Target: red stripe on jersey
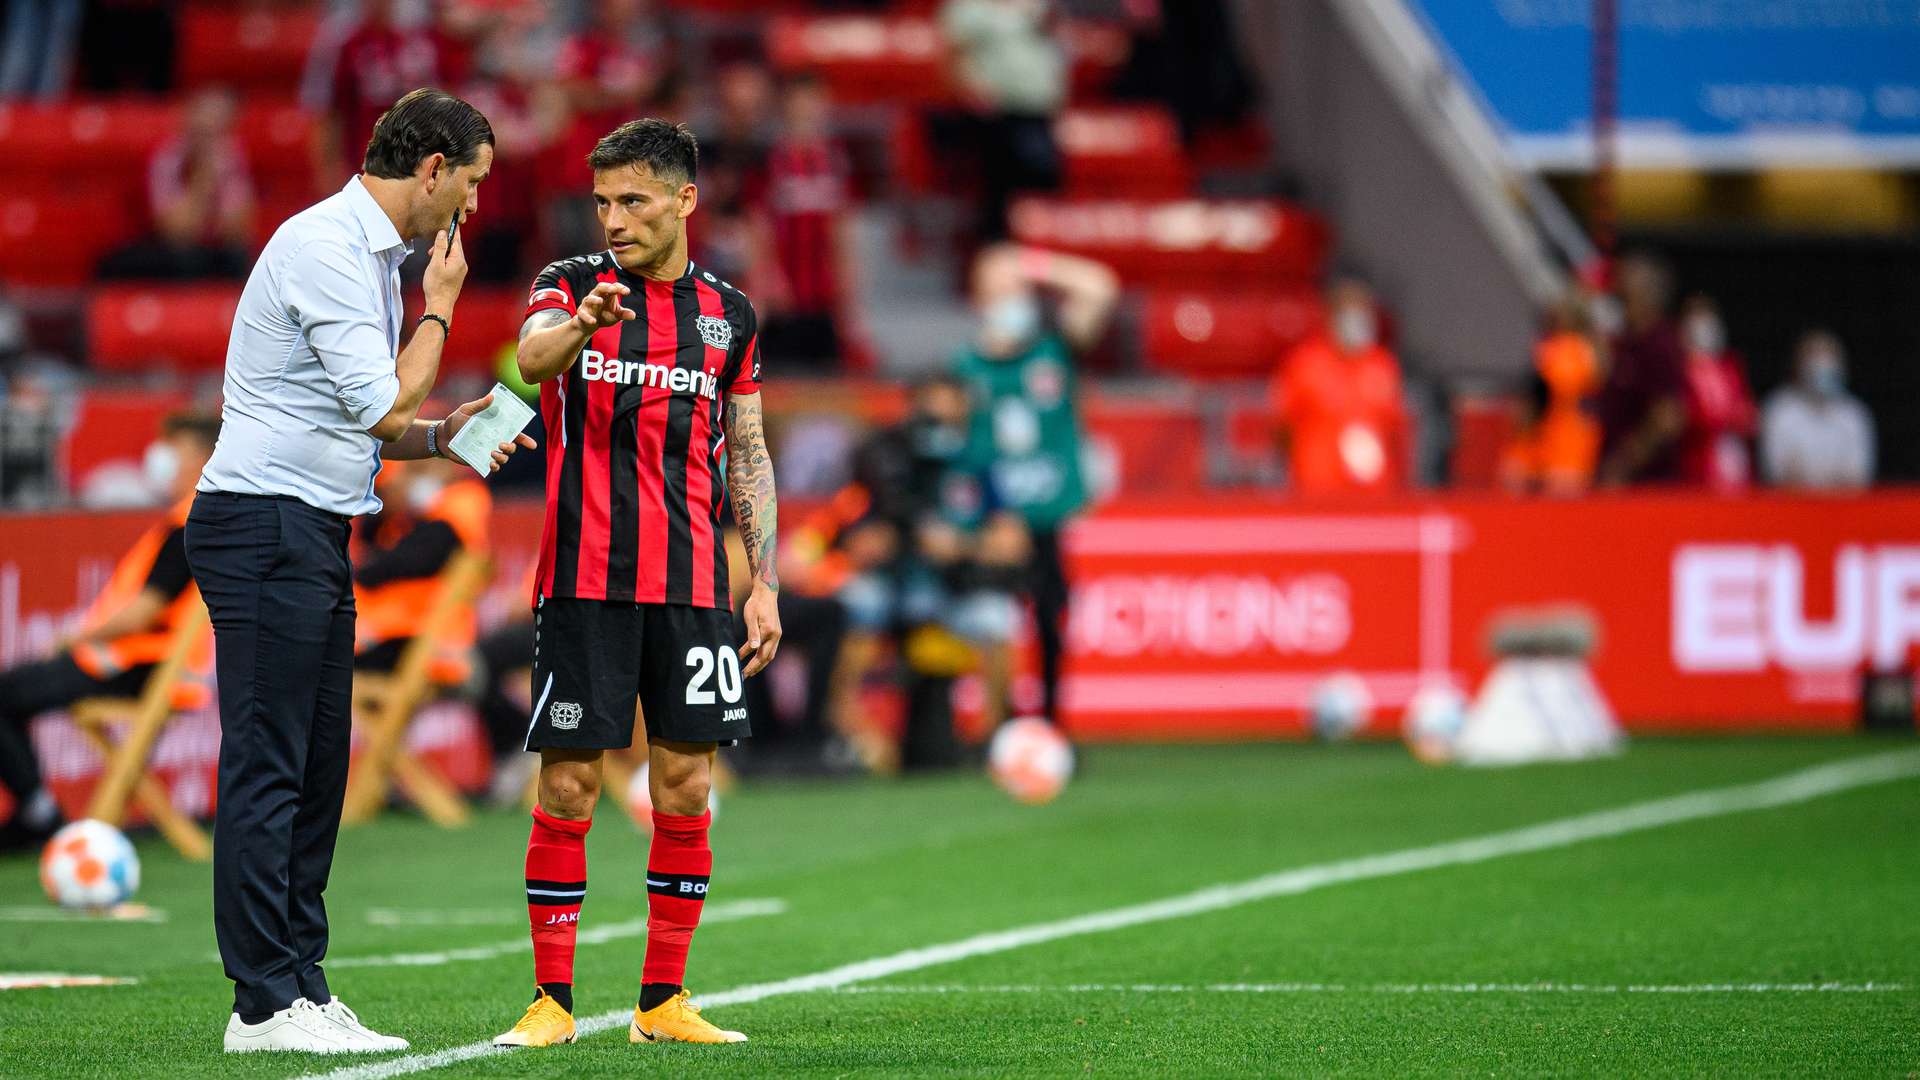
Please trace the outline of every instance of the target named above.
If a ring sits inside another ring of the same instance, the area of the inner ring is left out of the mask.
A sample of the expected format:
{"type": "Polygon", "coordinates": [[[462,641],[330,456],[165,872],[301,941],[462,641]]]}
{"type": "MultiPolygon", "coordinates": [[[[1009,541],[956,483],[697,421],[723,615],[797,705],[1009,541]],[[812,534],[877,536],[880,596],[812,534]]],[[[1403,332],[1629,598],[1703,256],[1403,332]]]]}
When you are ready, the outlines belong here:
{"type": "MultiPolygon", "coordinates": [[[[721,398],[717,396],[710,401],[697,402],[693,413],[686,458],[686,500],[692,537],[693,555],[692,603],[699,606],[720,606],[710,568],[714,565],[713,478],[717,464],[709,447],[721,398]]],[[[717,290],[696,278],[695,284],[702,315],[726,321],[723,299],[717,290]]],[[[728,359],[727,350],[705,346],[705,370],[717,379],[723,372],[728,359]]]]}
{"type": "MultiPolygon", "coordinates": [[[[670,387],[645,387],[642,409],[635,416],[645,415],[649,420],[638,427],[638,504],[642,508],[638,523],[638,545],[639,559],[635,600],[644,603],[665,603],[667,554],[671,539],[671,524],[666,510],[665,477],[662,469],[666,426],[659,412],[671,406],[669,402],[654,403],[673,396],[670,387]]],[[[674,300],[674,282],[647,282],[644,287],[647,325],[645,362],[672,368],[677,364],[679,325],[674,300]]]]}
{"type": "MultiPolygon", "coordinates": [[[[568,376],[566,371],[541,383],[540,400],[546,445],[546,492],[559,492],[564,461],[565,427],[563,389],[568,376]]],[[[557,523],[558,499],[550,495],[545,500],[543,527],[536,574],[534,599],[553,595],[552,581],[558,530],[557,523]]]]}
{"type": "MultiPolygon", "coordinates": [[[[576,382],[587,396],[582,445],[583,474],[579,562],[576,596],[604,597],[607,584],[607,567],[610,542],[610,484],[623,482],[623,478],[610,477],[611,424],[618,385],[604,380],[576,382]]],[[[597,330],[587,346],[611,358],[619,355],[622,323],[597,330]]],[[[611,275],[603,275],[602,280],[612,280],[611,275]]]]}

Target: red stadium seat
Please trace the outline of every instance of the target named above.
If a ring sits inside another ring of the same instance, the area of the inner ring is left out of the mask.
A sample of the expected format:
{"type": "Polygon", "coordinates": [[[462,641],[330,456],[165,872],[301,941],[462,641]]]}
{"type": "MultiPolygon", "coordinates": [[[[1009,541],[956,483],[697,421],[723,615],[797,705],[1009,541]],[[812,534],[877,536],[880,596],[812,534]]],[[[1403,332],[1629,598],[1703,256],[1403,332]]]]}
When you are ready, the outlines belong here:
{"type": "Polygon", "coordinates": [[[1279,200],[1104,200],[1031,198],[1017,200],[1010,213],[1011,231],[1020,242],[1072,251],[1106,262],[1131,283],[1177,285],[1196,280],[1220,283],[1310,281],[1320,277],[1328,246],[1328,230],[1317,216],[1279,200]]]}
{"type": "Polygon", "coordinates": [[[1065,167],[1065,187],[1071,195],[1164,198],[1183,196],[1191,190],[1192,178],[1174,118],[1163,106],[1070,108],[1054,124],[1055,136],[1065,167]]]}
{"type": "Polygon", "coordinates": [[[182,371],[213,371],[223,368],[231,325],[241,288],[237,282],[203,285],[164,285],[112,284],[94,292],[89,306],[88,325],[92,365],[99,369],[123,371],[144,371],[158,368],[182,371]]]}
{"type": "Polygon", "coordinates": [[[247,103],[238,120],[239,134],[244,144],[256,184],[266,185],[280,179],[297,180],[304,187],[310,187],[313,171],[310,148],[318,117],[291,103],[263,101],[247,103]]]}
{"type": "Polygon", "coordinates": [[[775,68],[781,72],[816,71],[824,78],[835,99],[845,102],[937,103],[949,101],[953,95],[944,71],[944,44],[935,22],[930,18],[851,15],[783,16],[770,20],[766,35],[767,52],[775,68]]]}
{"type": "Polygon", "coordinates": [[[103,200],[101,192],[14,194],[10,183],[5,195],[0,195],[0,279],[12,284],[32,287],[71,286],[89,281],[101,256],[113,248],[135,241],[144,230],[144,218],[138,209],[129,214],[123,200],[103,200]]]}
{"type": "Polygon", "coordinates": [[[96,167],[126,170],[130,161],[140,161],[175,130],[178,111],[176,104],[144,100],[75,100],[52,104],[0,105],[0,144],[6,151],[0,158],[0,171],[7,175],[32,171],[76,173],[96,167]]]}
{"type": "Polygon", "coordinates": [[[1165,290],[1148,295],[1143,319],[1146,360],[1153,367],[1195,376],[1266,376],[1272,372],[1284,352],[1309,334],[1322,318],[1318,293],[1305,284],[1258,292],[1210,293],[1165,290]]]}
{"type": "Polygon", "coordinates": [[[320,26],[320,11],[308,7],[264,8],[248,6],[232,8],[202,4],[186,6],[179,16],[175,77],[183,88],[219,83],[244,90],[271,92],[290,99],[297,91],[310,46],[320,26]]]}

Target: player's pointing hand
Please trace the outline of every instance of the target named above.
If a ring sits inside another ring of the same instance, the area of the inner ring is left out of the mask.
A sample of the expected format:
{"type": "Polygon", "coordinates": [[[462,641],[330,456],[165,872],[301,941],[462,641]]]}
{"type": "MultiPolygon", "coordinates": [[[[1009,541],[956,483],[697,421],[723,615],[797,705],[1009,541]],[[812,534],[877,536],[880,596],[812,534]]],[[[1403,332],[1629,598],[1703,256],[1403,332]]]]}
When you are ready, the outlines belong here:
{"type": "Polygon", "coordinates": [[[581,302],[574,318],[580,329],[588,332],[616,325],[620,322],[633,320],[637,315],[634,310],[622,306],[620,298],[630,292],[627,286],[611,282],[601,282],[581,302]]]}

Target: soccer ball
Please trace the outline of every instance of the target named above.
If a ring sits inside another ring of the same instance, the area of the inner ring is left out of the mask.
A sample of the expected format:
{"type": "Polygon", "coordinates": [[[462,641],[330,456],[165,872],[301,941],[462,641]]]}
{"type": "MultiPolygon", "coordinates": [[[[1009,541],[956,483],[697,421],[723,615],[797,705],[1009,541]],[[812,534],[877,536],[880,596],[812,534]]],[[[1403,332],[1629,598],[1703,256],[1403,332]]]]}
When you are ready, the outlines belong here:
{"type": "Polygon", "coordinates": [[[1047,721],[1034,717],[1011,719],[1001,726],[992,738],[989,748],[989,772],[995,782],[1017,801],[1036,805],[1051,801],[1064,789],[1074,770],[1074,752],[1070,743],[1047,721]]]}
{"type": "Polygon", "coordinates": [[[42,853],[40,873],[43,888],[50,899],[63,907],[73,909],[105,909],[128,900],[138,888],[140,874],[139,861],[133,847],[120,830],[102,821],[90,819],[67,824],[50,839],[42,853]]]}
{"type": "MultiPolygon", "coordinates": [[[[649,779],[650,765],[643,761],[634,771],[629,781],[625,795],[625,807],[636,827],[643,833],[651,834],[653,827],[653,805],[651,801],[649,779]]],[[[710,788],[708,799],[708,810],[711,819],[717,819],[720,797],[717,786],[710,788]]]]}
{"type": "Polygon", "coordinates": [[[1436,684],[1421,688],[1412,698],[1403,714],[1402,734],[1411,751],[1419,760],[1431,764],[1440,764],[1451,760],[1454,754],[1455,743],[1466,722],[1468,702],[1461,692],[1449,685],[1436,684]]]}
{"type": "Polygon", "coordinates": [[[1341,741],[1351,737],[1366,727],[1371,717],[1373,706],[1372,696],[1363,680],[1351,672],[1338,672],[1321,681],[1314,689],[1310,704],[1310,719],[1314,736],[1326,741],[1341,741]]]}

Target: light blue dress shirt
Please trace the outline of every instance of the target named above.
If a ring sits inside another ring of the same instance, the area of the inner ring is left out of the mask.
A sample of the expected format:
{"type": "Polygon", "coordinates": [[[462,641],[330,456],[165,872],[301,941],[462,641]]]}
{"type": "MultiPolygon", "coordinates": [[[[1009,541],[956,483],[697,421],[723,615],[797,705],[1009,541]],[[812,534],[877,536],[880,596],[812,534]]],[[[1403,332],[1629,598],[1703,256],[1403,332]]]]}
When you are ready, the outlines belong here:
{"type": "Polygon", "coordinates": [[[396,364],[403,312],[397,269],[412,251],[356,175],[338,193],[288,219],[273,235],[252,269],[235,314],[226,361],[222,431],[198,485],[198,490],[292,496],[316,508],[344,515],[373,513],[382,506],[372,489],[382,443],[367,430],[390,411],[399,391],[396,364]]]}

